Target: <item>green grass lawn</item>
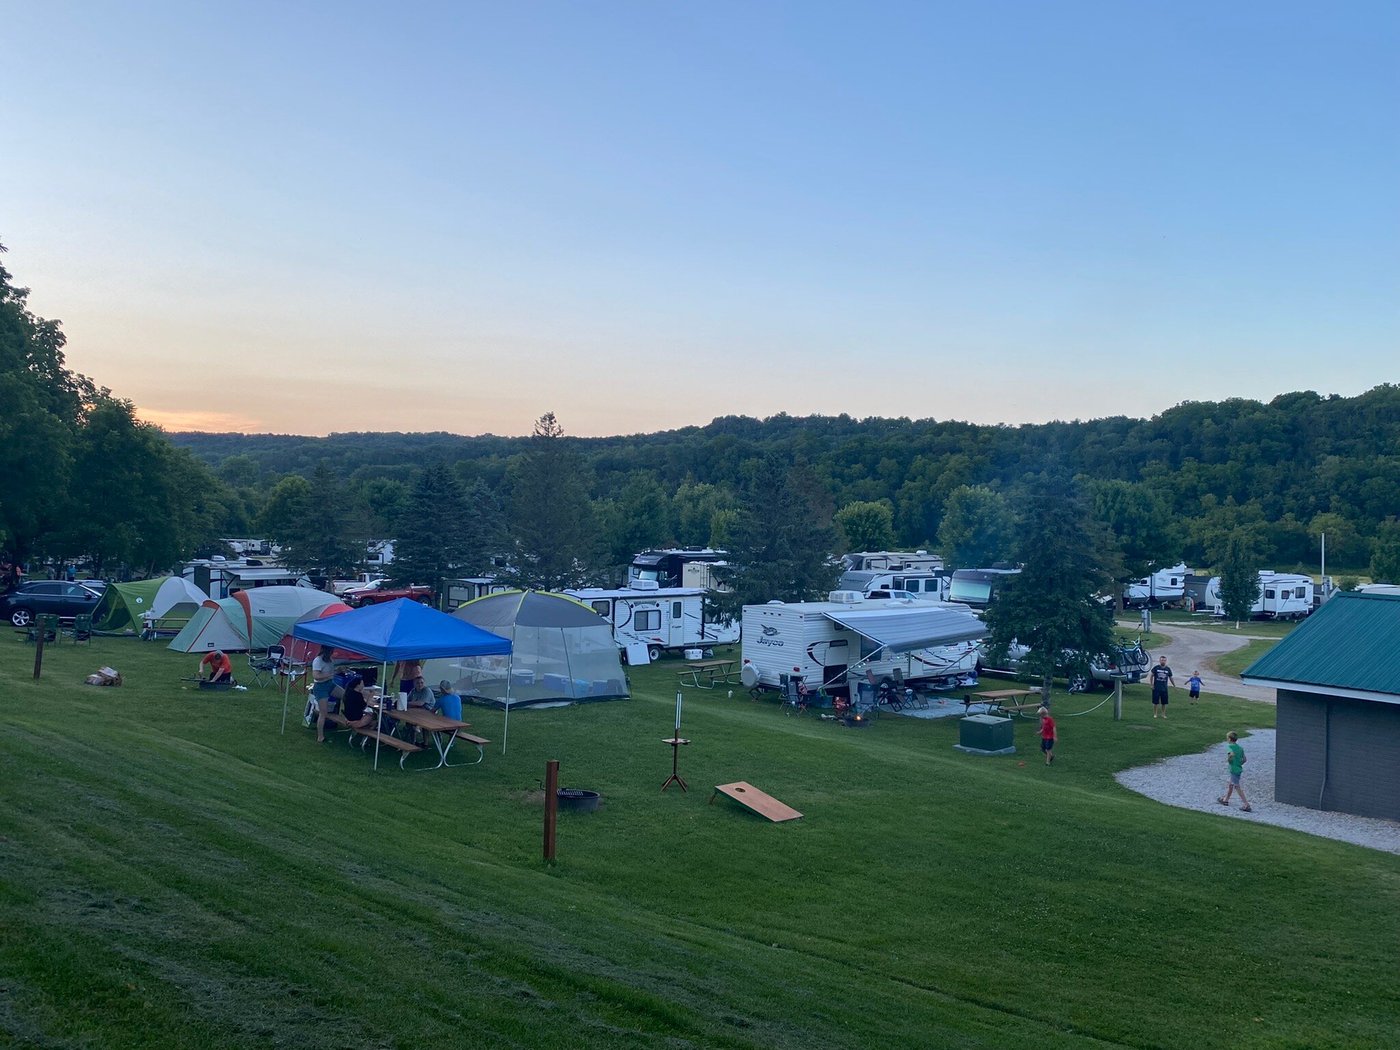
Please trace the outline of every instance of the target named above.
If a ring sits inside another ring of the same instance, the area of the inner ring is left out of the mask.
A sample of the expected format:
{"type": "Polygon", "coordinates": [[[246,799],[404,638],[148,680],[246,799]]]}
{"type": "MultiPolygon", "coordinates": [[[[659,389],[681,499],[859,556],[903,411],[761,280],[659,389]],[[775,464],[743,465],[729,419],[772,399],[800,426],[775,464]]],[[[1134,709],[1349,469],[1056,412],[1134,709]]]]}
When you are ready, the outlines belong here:
{"type": "MultiPolygon", "coordinates": [[[[0,1045],[128,1047],[803,1047],[1377,1047],[1394,1045],[1394,948],[1400,941],[1400,857],[1235,820],[1166,808],[1117,787],[1113,771],[1217,743],[1228,728],[1272,726],[1273,707],[1214,697],[1154,724],[1144,687],[1127,687],[1124,720],[1115,724],[1100,695],[1057,698],[1062,743],[1053,768],[1040,763],[1030,720],[1017,723],[1018,756],[985,759],[956,752],[957,718],[926,722],[889,716],[858,732],[722,691],[688,691],[681,767],[691,793],[658,792],[669,770],[676,663],[634,671],[634,700],[511,714],[509,755],[493,744],[482,766],[419,773],[380,768],[336,739],[322,746],[296,720],[280,735],[281,700],[271,689],[218,695],[183,687],[197,660],[129,639],[98,639],[92,648],[49,647],[41,682],[31,680],[32,647],[0,643],[0,696],[9,726],[0,743],[0,1045]],[[547,758],[561,761],[563,783],[605,793],[598,813],[560,815],[558,865],[542,864],[540,782],[547,758]],[[713,785],[744,778],[805,813],[803,820],[774,826],[724,800],[708,805],[713,785]],[[105,663],[126,675],[122,688],[85,687],[82,676],[105,663]]],[[[500,741],[501,713],[469,708],[475,733],[500,741]]]]}
{"type": "Polygon", "coordinates": [[[1223,621],[1213,617],[1176,610],[1168,610],[1153,613],[1154,631],[1157,624],[1184,624],[1191,627],[1223,633],[1231,633],[1279,639],[1288,635],[1302,621],[1253,620],[1241,621],[1237,628],[1234,621],[1223,621]]]}
{"type": "Polygon", "coordinates": [[[1255,639],[1238,649],[1219,655],[1211,661],[1217,672],[1238,677],[1245,668],[1261,657],[1278,643],[1278,639],[1255,639]]]}

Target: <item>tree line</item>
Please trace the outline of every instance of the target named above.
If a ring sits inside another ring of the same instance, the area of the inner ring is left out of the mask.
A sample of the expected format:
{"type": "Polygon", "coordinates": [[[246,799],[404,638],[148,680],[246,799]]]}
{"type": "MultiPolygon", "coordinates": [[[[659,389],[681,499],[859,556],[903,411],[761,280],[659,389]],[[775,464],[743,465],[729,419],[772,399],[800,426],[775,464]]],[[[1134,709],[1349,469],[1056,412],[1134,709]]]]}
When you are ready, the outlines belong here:
{"type": "Polygon", "coordinates": [[[1115,578],[1130,578],[1182,559],[1197,567],[1220,567],[1231,550],[1263,567],[1313,569],[1326,533],[1329,569],[1400,580],[1400,527],[1395,518],[1400,482],[1400,388],[1386,383],[1352,399],[1304,392],[1258,401],[1187,402],[1145,421],[1123,417],[1022,426],[983,426],[953,421],[777,415],[762,420],[735,416],[657,434],[602,438],[572,438],[553,412],[539,417],[529,438],[436,434],[337,434],[326,438],[163,432],[136,419],[133,405],[65,367],[61,326],[29,312],[26,292],[0,267],[0,391],[8,411],[0,419],[0,547],[21,560],[89,558],[99,574],[160,571],[189,556],[220,553],[219,537],[263,536],[283,545],[289,565],[337,574],[359,568],[369,540],[397,539],[398,573],[416,582],[509,569],[536,586],[617,582],[632,553],[652,546],[720,546],[770,560],[770,598],[820,592],[833,552],[894,547],[939,549],[955,567],[1012,561],[1037,477],[1070,478],[1095,527],[1109,537],[1115,578]]]}

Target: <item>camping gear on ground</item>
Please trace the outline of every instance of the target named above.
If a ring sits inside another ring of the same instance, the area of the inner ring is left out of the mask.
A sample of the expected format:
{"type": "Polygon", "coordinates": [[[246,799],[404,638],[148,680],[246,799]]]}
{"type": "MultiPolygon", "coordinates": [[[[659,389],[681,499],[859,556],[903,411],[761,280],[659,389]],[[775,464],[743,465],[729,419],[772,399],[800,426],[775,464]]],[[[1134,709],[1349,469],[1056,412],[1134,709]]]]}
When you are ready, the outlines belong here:
{"type": "Polygon", "coordinates": [[[121,686],[123,682],[121,674],[113,668],[105,666],[85,679],[86,684],[97,686],[121,686]]]}

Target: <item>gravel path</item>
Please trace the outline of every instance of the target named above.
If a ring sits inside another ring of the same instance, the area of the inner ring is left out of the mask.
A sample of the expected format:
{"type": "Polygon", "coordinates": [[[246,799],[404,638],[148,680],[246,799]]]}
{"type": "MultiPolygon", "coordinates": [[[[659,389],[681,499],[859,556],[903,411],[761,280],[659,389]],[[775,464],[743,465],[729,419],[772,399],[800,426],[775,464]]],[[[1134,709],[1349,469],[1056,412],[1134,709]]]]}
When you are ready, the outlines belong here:
{"type": "Polygon", "coordinates": [[[1118,782],[1139,794],[1171,806],[1279,826],[1400,855],[1400,822],[1321,811],[1274,802],[1275,750],[1276,732],[1271,730],[1251,730],[1241,740],[1247,759],[1242,783],[1254,810],[1244,814],[1234,799],[1228,809],[1216,803],[1227,782],[1225,754],[1226,745],[1223,741],[1203,753],[1175,757],[1147,766],[1127,770],[1115,775],[1118,782]]]}
{"type": "Polygon", "coordinates": [[[1248,634],[1196,628],[1186,624],[1172,623],[1162,627],[1172,641],[1158,649],[1147,643],[1154,665],[1158,656],[1165,655],[1173,669],[1175,681],[1185,689],[1185,682],[1193,670],[1200,670],[1204,692],[1270,703],[1276,702],[1275,690],[1246,684],[1237,677],[1218,674],[1208,666],[1212,658],[1242,647],[1256,638],[1248,634]]]}

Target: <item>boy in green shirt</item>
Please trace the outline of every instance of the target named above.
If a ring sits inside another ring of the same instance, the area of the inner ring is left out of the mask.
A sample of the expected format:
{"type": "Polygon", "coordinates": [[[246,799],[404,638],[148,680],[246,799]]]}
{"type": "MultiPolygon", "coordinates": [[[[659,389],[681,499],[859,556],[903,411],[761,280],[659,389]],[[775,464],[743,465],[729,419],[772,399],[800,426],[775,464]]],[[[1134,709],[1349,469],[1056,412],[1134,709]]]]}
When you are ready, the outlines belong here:
{"type": "Polygon", "coordinates": [[[1244,764],[1246,760],[1243,748],[1239,744],[1236,732],[1231,731],[1227,733],[1228,744],[1226,753],[1229,777],[1226,793],[1217,800],[1219,804],[1228,806],[1231,793],[1238,794],[1242,804],[1241,808],[1243,812],[1251,812],[1252,808],[1249,804],[1240,782],[1244,764]]]}

